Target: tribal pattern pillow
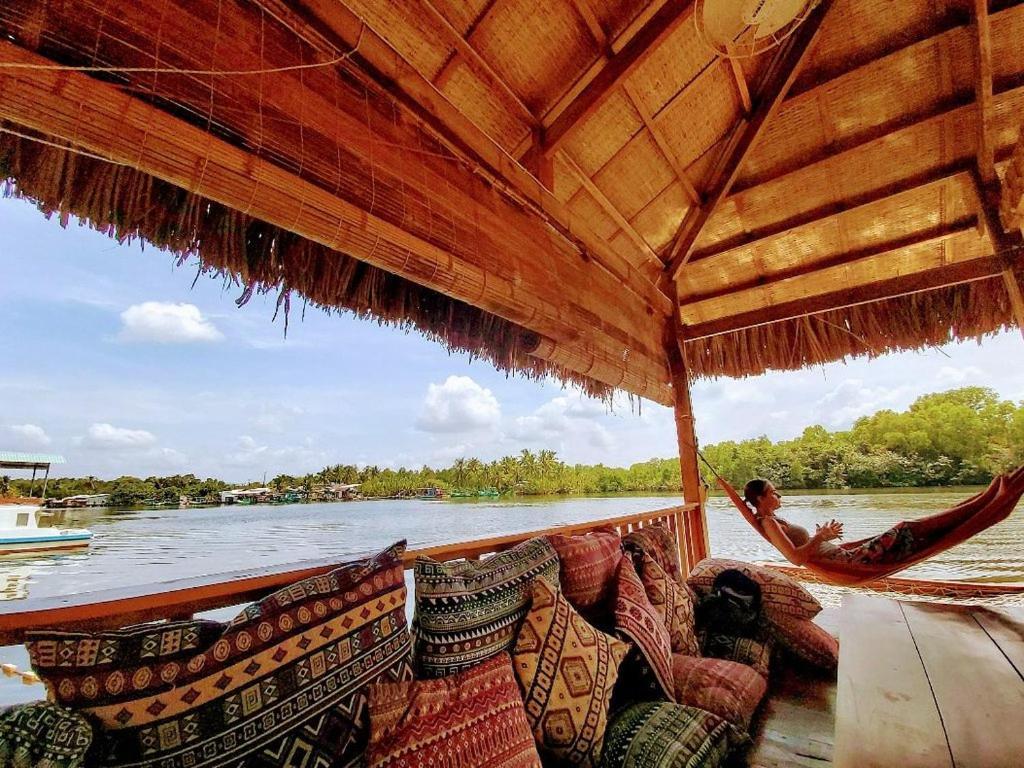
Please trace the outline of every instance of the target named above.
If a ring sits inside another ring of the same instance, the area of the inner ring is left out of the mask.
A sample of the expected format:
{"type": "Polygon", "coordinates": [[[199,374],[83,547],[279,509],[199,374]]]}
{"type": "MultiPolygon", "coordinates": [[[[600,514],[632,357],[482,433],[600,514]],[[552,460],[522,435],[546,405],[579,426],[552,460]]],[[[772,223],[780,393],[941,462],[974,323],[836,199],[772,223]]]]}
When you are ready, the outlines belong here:
{"type": "Polygon", "coordinates": [[[532,606],[519,632],[513,655],[514,667],[521,687],[527,717],[537,741],[545,752],[570,764],[590,767],[598,765],[606,727],[609,705],[621,663],[630,645],[597,631],[585,621],[559,592],[542,579],[534,581],[532,606]]]}
{"type": "Polygon", "coordinates": [[[836,669],[839,658],[839,644],[835,637],[811,620],[779,616],[770,618],[768,622],[771,634],[784,649],[797,658],[811,665],[824,669],[836,669]]]}
{"type": "Polygon", "coordinates": [[[360,762],[367,742],[366,686],[378,680],[397,681],[411,679],[411,643],[406,623],[402,557],[404,541],[375,556],[299,581],[246,608],[210,642],[208,622],[142,626],[120,632],[95,634],[54,632],[32,633],[27,643],[32,663],[58,702],[88,714],[103,727],[103,765],[202,768],[243,763],[247,766],[348,766],[360,762]]]}
{"type": "Polygon", "coordinates": [[[636,554],[645,553],[649,555],[678,583],[683,584],[683,576],[680,562],[679,547],[675,534],[659,522],[634,531],[623,537],[623,545],[627,552],[631,552],[636,554]]]}
{"type": "Polygon", "coordinates": [[[373,685],[369,690],[371,733],[367,761],[368,768],[428,768],[432,766],[447,768],[540,768],[541,764],[530,725],[526,717],[516,677],[508,654],[503,653],[461,673],[441,679],[373,685]]]}
{"type": "Polygon", "coordinates": [[[561,590],[573,606],[587,616],[604,607],[614,583],[618,566],[622,558],[621,537],[613,530],[600,530],[577,536],[552,535],[547,538],[559,554],[561,590]]]}
{"type": "Polygon", "coordinates": [[[716,768],[723,763],[732,750],[749,742],[745,736],[722,718],[698,708],[664,702],[634,704],[618,713],[608,727],[601,766],[605,768],[716,768]]]}
{"type": "Polygon", "coordinates": [[[0,711],[0,766],[15,768],[79,768],[87,763],[94,736],[92,726],[82,715],[49,702],[39,701],[0,711]]]}
{"type": "Polygon", "coordinates": [[[811,619],[819,613],[822,607],[818,600],[796,581],[783,573],[748,563],[729,559],[707,558],[697,564],[691,572],[687,580],[690,587],[700,596],[705,596],[711,592],[715,578],[723,571],[729,569],[738,570],[756,582],[761,587],[762,607],[764,614],[770,618],[777,616],[791,616],[797,618],[811,619]]]}
{"type": "Polygon", "coordinates": [[[651,604],[630,557],[623,557],[618,568],[614,612],[616,633],[633,642],[652,672],[664,697],[671,701],[675,701],[672,673],[672,649],[668,630],[662,617],[651,604]]]}
{"type": "Polygon", "coordinates": [[[415,563],[415,592],[414,640],[417,669],[422,677],[434,678],[456,673],[511,649],[520,626],[529,608],[534,580],[540,578],[556,588],[559,584],[559,563],[557,553],[546,538],[535,538],[480,562],[466,561],[443,564],[421,556],[415,563]]]}
{"type": "Polygon", "coordinates": [[[695,656],[701,655],[695,631],[695,609],[697,600],[696,596],[687,584],[674,581],[658,563],[646,551],[642,556],[641,579],[649,600],[658,613],[669,632],[672,652],[695,656]]]}
{"type": "Polygon", "coordinates": [[[763,677],[767,679],[770,673],[770,666],[773,643],[771,638],[766,638],[763,642],[757,639],[727,635],[704,633],[701,638],[701,648],[704,656],[727,660],[746,665],[754,669],[763,677]]]}
{"type": "Polygon", "coordinates": [[[719,716],[745,731],[767,688],[767,680],[751,667],[734,662],[711,658],[696,658],[677,654],[672,657],[676,699],[679,703],[700,708],[719,716]]]}

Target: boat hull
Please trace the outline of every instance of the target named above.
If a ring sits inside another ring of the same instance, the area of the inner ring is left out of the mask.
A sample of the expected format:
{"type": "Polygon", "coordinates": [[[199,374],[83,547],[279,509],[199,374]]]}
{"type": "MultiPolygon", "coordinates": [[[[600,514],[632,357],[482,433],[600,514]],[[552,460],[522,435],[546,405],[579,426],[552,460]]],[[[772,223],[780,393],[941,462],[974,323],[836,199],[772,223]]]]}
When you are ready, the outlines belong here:
{"type": "Polygon", "coordinates": [[[91,533],[50,536],[0,537],[0,555],[59,550],[74,549],[88,546],[92,537],[91,533]]]}

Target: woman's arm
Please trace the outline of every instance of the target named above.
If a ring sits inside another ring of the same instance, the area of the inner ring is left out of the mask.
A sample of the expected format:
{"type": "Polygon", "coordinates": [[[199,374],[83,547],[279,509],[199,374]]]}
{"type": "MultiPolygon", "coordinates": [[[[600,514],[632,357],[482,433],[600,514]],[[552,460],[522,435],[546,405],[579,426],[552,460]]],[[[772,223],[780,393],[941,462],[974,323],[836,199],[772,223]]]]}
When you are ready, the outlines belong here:
{"type": "Polygon", "coordinates": [[[818,553],[820,545],[823,541],[828,541],[839,537],[841,530],[841,524],[832,521],[824,526],[819,527],[806,543],[800,546],[794,545],[782,526],[773,518],[768,518],[762,520],[762,528],[771,542],[783,555],[788,561],[800,567],[818,553]]]}

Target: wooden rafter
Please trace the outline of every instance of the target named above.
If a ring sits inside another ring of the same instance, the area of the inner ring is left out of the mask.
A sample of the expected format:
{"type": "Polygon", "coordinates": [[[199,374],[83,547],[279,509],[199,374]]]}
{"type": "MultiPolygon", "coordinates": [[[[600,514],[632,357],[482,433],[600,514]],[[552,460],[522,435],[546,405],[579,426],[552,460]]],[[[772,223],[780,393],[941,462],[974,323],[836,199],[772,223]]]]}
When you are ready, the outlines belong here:
{"type": "Polygon", "coordinates": [[[988,186],[996,181],[994,150],[991,135],[991,126],[994,116],[992,47],[989,18],[988,0],[973,0],[973,24],[976,41],[976,79],[975,83],[978,120],[978,140],[977,163],[982,182],[988,186]]]}
{"type": "MultiPolygon", "coordinates": [[[[498,88],[507,100],[516,106],[531,127],[537,124],[537,118],[523,100],[468,41],[429,0],[418,0],[445,30],[458,55],[465,59],[473,69],[481,73],[489,84],[498,88]]],[[[445,68],[449,67],[452,62],[451,57],[439,74],[439,78],[444,73],[445,68]]]]}
{"type": "Polygon", "coordinates": [[[697,205],[701,204],[702,200],[693,183],[689,178],[686,170],[669,144],[662,130],[657,126],[653,117],[644,105],[643,100],[635,88],[627,81],[622,84],[628,99],[640,116],[646,128],[655,141],[659,149],[672,168],[683,189],[692,202],[697,205]]]}
{"type": "Polygon", "coordinates": [[[593,113],[616,88],[681,24],[690,17],[693,7],[693,0],[667,0],[635,33],[628,30],[611,44],[614,49],[618,48],[622,39],[629,35],[628,42],[611,58],[603,57],[593,66],[569,89],[568,94],[574,94],[571,99],[562,98],[543,118],[544,129],[543,152],[550,154],[558,149],[576,125],[593,113]]]}
{"type": "Polygon", "coordinates": [[[430,82],[397,54],[395,50],[357,16],[335,0],[302,0],[306,11],[300,15],[283,0],[260,0],[310,44],[327,55],[335,55],[338,50],[358,49],[355,59],[369,78],[390,95],[415,119],[424,125],[443,143],[481,167],[483,172],[535,207],[564,235],[581,243],[595,261],[654,307],[658,314],[667,315],[672,311],[670,301],[601,238],[550,193],[551,187],[543,184],[458,109],[430,82]]]}
{"type": "MultiPolygon", "coordinates": [[[[729,333],[768,324],[913,294],[1000,276],[1005,268],[1005,261],[996,257],[983,257],[958,263],[943,265],[911,275],[904,275],[794,301],[756,308],[743,313],[685,327],[684,334],[687,341],[729,333]]],[[[1013,261],[1017,269],[1024,264],[1024,260],[1019,256],[1013,261]]]]}
{"type": "Polygon", "coordinates": [[[774,70],[749,119],[741,120],[733,140],[727,146],[726,158],[710,187],[706,204],[689,209],[670,247],[666,273],[673,281],[689,258],[710,217],[729,193],[738,176],[744,162],[763,134],[765,127],[780,108],[809,54],[823,19],[831,5],[831,0],[824,0],[802,24],[777,56],[774,70]]]}
{"type": "MultiPolygon", "coordinates": [[[[457,48],[449,54],[431,82],[439,89],[443,89],[454,69],[453,65],[459,57],[459,52],[457,48]]],[[[466,30],[459,35],[459,36],[468,41],[473,32],[486,17],[497,0],[486,0],[482,7],[478,9],[474,17],[466,30]]]]}
{"type": "Polygon", "coordinates": [[[1002,277],[1007,290],[1014,316],[1022,335],[1024,335],[1024,297],[1014,267],[1015,258],[1024,253],[1024,240],[1019,232],[1007,233],[1003,227],[999,214],[999,200],[1000,192],[998,179],[986,185],[980,167],[973,175],[979,210],[979,218],[984,221],[985,230],[996,258],[1003,260],[1002,277]]]}
{"type": "Polygon", "coordinates": [[[730,57],[727,60],[742,108],[745,116],[749,116],[753,112],[753,107],[751,95],[747,81],[741,65],[738,59],[730,57]]]}
{"type": "Polygon", "coordinates": [[[608,36],[590,4],[589,0],[570,0],[573,6],[584,21],[591,35],[601,51],[606,58],[610,57],[612,53],[608,36]]]}
{"type": "Polygon", "coordinates": [[[582,185],[587,192],[614,221],[619,228],[636,246],[644,256],[646,260],[660,269],[663,264],[650,246],[633,226],[575,161],[572,157],[563,151],[559,155],[572,176],[582,185]]]}

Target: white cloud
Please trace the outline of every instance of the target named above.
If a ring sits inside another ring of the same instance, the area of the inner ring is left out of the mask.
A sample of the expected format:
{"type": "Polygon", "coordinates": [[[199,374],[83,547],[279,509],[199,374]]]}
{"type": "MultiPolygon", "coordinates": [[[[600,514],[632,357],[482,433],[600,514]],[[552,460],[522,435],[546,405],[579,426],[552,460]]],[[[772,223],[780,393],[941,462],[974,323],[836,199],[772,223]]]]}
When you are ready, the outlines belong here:
{"type": "Polygon", "coordinates": [[[108,423],[94,423],[88,428],[87,433],[82,440],[82,444],[88,447],[100,449],[133,450],[152,447],[156,442],[156,437],[149,431],[116,427],[108,423]]]}
{"type": "Polygon", "coordinates": [[[33,424],[21,424],[8,426],[8,431],[14,435],[14,440],[16,447],[30,450],[44,448],[50,445],[52,441],[43,428],[33,424]]]}
{"type": "Polygon", "coordinates": [[[286,445],[274,447],[262,443],[249,435],[243,435],[238,438],[238,449],[224,455],[224,464],[230,467],[262,470],[274,473],[301,474],[319,469],[329,462],[331,457],[324,451],[316,448],[316,441],[309,437],[305,438],[300,445],[286,445]]]}
{"type": "Polygon", "coordinates": [[[510,437],[523,442],[561,448],[572,438],[591,446],[608,449],[616,443],[610,432],[599,420],[609,417],[606,407],[599,402],[576,393],[556,397],[539,407],[531,414],[515,418],[509,428],[510,437]]]}
{"type": "Polygon", "coordinates": [[[983,371],[977,367],[972,365],[961,367],[945,366],[941,368],[936,376],[936,384],[955,386],[963,386],[970,380],[981,382],[985,382],[985,375],[983,371]]]}
{"type": "Polygon", "coordinates": [[[121,313],[122,327],[117,339],[124,342],[146,342],[166,344],[201,342],[215,342],[223,340],[224,336],[208,319],[204,318],[198,307],[192,304],[148,301],[130,307],[121,313]]]}
{"type": "Polygon", "coordinates": [[[487,429],[496,427],[501,417],[500,404],[490,390],[482,387],[469,377],[452,375],[442,384],[430,384],[416,425],[418,429],[429,432],[450,433],[461,433],[487,429]]]}
{"type": "Polygon", "coordinates": [[[287,426],[297,417],[303,415],[304,411],[301,407],[294,405],[277,405],[264,403],[261,407],[261,412],[254,420],[253,424],[258,429],[266,432],[277,433],[284,432],[287,426]]]}

